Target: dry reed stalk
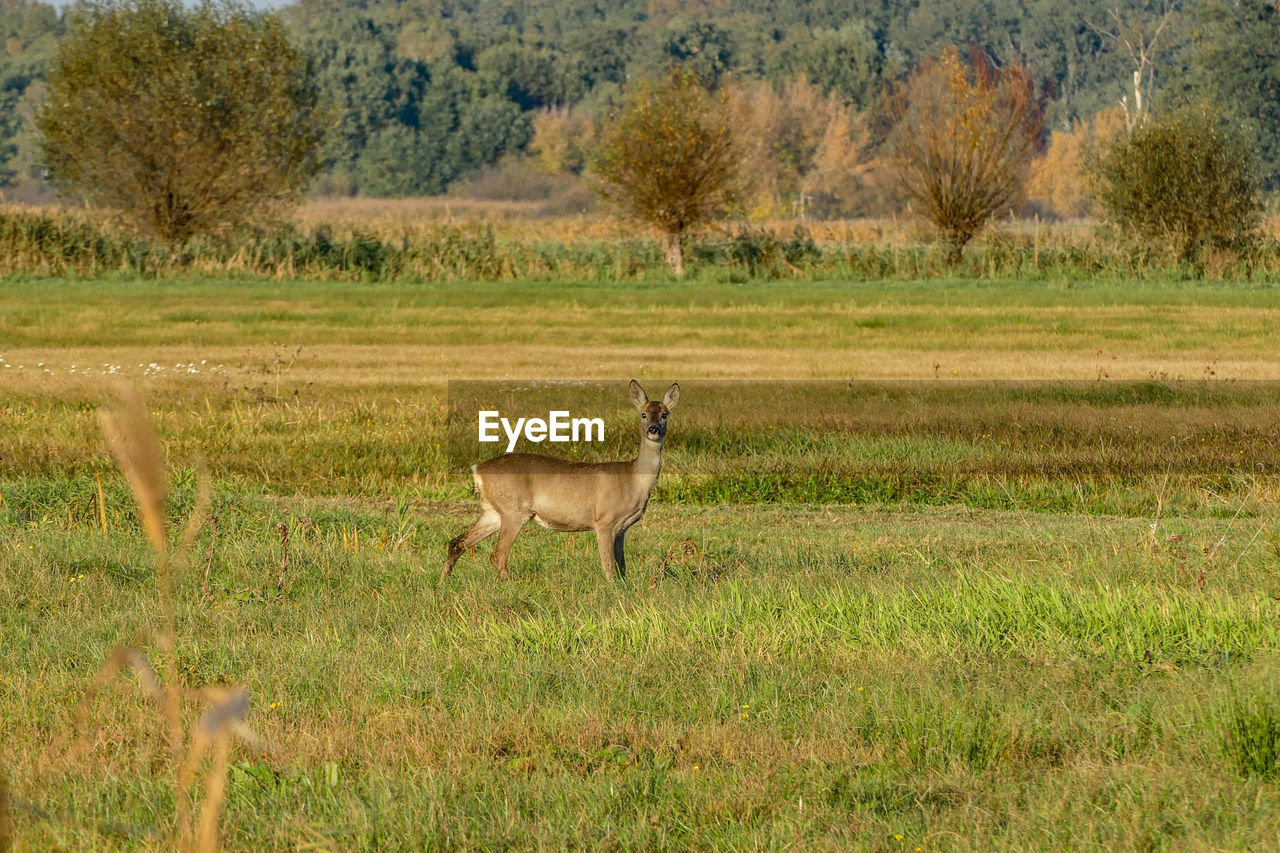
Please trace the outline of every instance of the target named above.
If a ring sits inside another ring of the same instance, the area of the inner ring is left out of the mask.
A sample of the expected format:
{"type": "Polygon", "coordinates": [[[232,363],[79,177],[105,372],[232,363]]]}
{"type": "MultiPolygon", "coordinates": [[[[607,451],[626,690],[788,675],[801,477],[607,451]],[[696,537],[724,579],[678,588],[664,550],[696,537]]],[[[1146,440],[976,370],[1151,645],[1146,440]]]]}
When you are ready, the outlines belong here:
{"type": "Polygon", "coordinates": [[[1215,542],[1204,549],[1205,561],[1206,568],[1211,567],[1221,549],[1225,546],[1227,537],[1240,517],[1246,504],[1252,496],[1254,490],[1252,486],[1241,498],[1240,502],[1235,512],[1229,521],[1226,528],[1215,542]]]}
{"type": "Polygon", "coordinates": [[[1271,524],[1271,520],[1267,519],[1262,522],[1241,551],[1232,565],[1231,571],[1234,572],[1246,552],[1252,547],[1254,543],[1264,530],[1271,524]]]}
{"type": "Polygon", "coordinates": [[[176,773],[175,842],[180,850],[212,851],[218,849],[217,828],[225,796],[232,737],[237,737],[253,745],[261,744],[244,722],[250,704],[247,691],[241,687],[211,687],[189,691],[179,683],[176,651],[175,570],[190,554],[210,505],[209,479],[202,466],[196,506],[186,526],[176,555],[167,549],[167,525],[164,502],[168,490],[164,458],[141,399],[135,389],[120,388],[120,405],[100,418],[109,445],[133,491],[147,535],[156,554],[161,624],[153,637],[163,656],[165,674],[163,684],[138,648],[117,647],[92,680],[81,703],[78,716],[81,732],[87,732],[88,714],[93,701],[107,681],[122,670],[133,669],[144,693],[158,704],[166,723],[170,759],[176,773]],[[185,738],[181,716],[183,698],[203,700],[212,704],[196,725],[189,740],[185,738]],[[197,822],[192,822],[193,784],[198,768],[211,751],[213,759],[203,784],[204,796],[197,822]]]}
{"type": "MultiPolygon", "coordinates": [[[[164,502],[168,491],[165,463],[158,441],[151,427],[146,407],[136,389],[121,384],[118,389],[120,403],[116,408],[100,413],[100,422],[110,448],[132,489],[149,540],[157,555],[157,577],[159,589],[160,623],[155,639],[162,652],[166,684],[177,684],[176,629],[173,574],[167,548],[167,523],[164,502]]],[[[179,699],[175,692],[165,691],[162,704],[168,735],[170,759],[174,766],[179,765],[184,748],[179,699]]]]}
{"type": "Polygon", "coordinates": [[[200,851],[217,850],[217,827],[226,792],[226,780],[233,735],[255,746],[259,745],[258,737],[242,722],[250,706],[248,691],[241,687],[217,686],[193,692],[215,703],[194,726],[188,749],[177,777],[177,788],[184,796],[182,801],[190,802],[190,795],[198,768],[208,754],[212,751],[213,760],[204,780],[204,796],[199,814],[193,828],[188,813],[181,813],[179,820],[179,830],[184,849],[200,851]]]}
{"type": "Polygon", "coordinates": [[[129,386],[121,386],[119,390],[121,403],[116,409],[100,413],[100,422],[111,450],[127,479],[137,500],[147,534],[153,548],[162,559],[167,554],[166,523],[164,503],[167,491],[164,459],[155,435],[151,428],[146,409],[137,391],[129,386]]]}
{"type": "Polygon", "coordinates": [[[290,548],[289,544],[290,528],[284,521],[277,523],[276,529],[281,541],[282,555],[281,562],[277,578],[277,589],[284,589],[288,578],[290,566],[290,548]]]}
{"type": "Polygon", "coordinates": [[[121,646],[114,649],[90,682],[81,701],[77,712],[78,726],[82,731],[87,730],[88,715],[93,702],[97,695],[110,679],[120,671],[131,669],[135,672],[141,689],[146,695],[162,705],[165,692],[149,663],[139,650],[133,647],[121,646]]]}
{"type": "Polygon", "coordinates": [[[227,777],[231,746],[231,737],[223,735],[217,738],[214,744],[213,759],[207,779],[202,806],[197,824],[194,848],[198,853],[214,853],[218,848],[218,827],[220,815],[226,797],[227,777]]]}
{"type": "Polygon", "coordinates": [[[653,589],[664,576],[675,552],[679,549],[681,557],[687,559],[697,557],[699,571],[704,563],[704,557],[700,548],[692,539],[686,538],[680,542],[673,544],[667,551],[657,570],[650,576],[649,588],[653,589]]]}
{"type": "Polygon", "coordinates": [[[198,490],[195,508],[189,518],[181,541],[180,552],[184,557],[190,553],[194,546],[198,535],[208,514],[211,502],[211,492],[210,479],[203,463],[199,466],[198,481],[198,490]]]}
{"type": "Polygon", "coordinates": [[[130,669],[134,671],[143,692],[163,710],[185,698],[209,702],[212,706],[198,721],[180,761],[176,776],[177,803],[176,814],[178,845],[181,850],[216,850],[216,825],[225,796],[225,781],[232,739],[237,738],[253,746],[261,747],[261,741],[243,721],[250,707],[248,691],[241,687],[217,686],[188,690],[174,684],[162,685],[142,652],[134,647],[121,646],[115,649],[90,682],[77,712],[78,727],[84,733],[76,753],[84,752],[88,729],[88,718],[94,699],[110,679],[119,672],[130,669]],[[190,815],[191,795],[197,769],[211,749],[215,760],[205,778],[205,798],[202,804],[196,832],[192,831],[190,815]]]}
{"type": "Polygon", "coordinates": [[[219,529],[219,521],[218,516],[212,514],[207,517],[211,533],[209,545],[204,562],[202,582],[202,594],[206,600],[211,596],[210,583],[211,566],[214,557],[219,529]]]}
{"type": "Polygon", "coordinates": [[[1159,544],[1158,530],[1164,506],[1166,490],[1171,469],[1171,462],[1165,472],[1161,483],[1156,495],[1156,510],[1153,522],[1149,526],[1152,553],[1158,552],[1159,544]]]}

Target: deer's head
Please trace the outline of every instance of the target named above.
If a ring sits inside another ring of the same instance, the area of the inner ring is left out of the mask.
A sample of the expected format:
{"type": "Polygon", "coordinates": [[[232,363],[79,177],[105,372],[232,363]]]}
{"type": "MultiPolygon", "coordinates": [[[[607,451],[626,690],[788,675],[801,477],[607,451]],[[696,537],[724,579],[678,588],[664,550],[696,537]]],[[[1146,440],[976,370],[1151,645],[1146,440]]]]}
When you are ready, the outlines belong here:
{"type": "Polygon", "coordinates": [[[629,384],[630,398],[640,412],[641,432],[644,439],[661,445],[666,435],[668,417],[679,401],[680,391],[678,384],[673,383],[664,395],[661,401],[650,400],[647,394],[634,378],[629,384]]]}

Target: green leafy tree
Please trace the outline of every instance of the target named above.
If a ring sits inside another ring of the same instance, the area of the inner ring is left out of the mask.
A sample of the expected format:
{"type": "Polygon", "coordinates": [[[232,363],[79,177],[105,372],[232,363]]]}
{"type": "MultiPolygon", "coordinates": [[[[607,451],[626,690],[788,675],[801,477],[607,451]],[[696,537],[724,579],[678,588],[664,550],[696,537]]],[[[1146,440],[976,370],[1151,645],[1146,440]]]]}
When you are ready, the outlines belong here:
{"type": "Polygon", "coordinates": [[[0,90],[0,187],[35,183],[34,173],[40,172],[30,157],[34,130],[31,122],[32,106],[43,96],[43,79],[63,31],[62,21],[53,7],[43,3],[20,0],[0,0],[0,90]]]}
{"type": "Polygon", "coordinates": [[[556,104],[563,104],[580,99],[586,90],[577,67],[571,67],[564,54],[543,50],[535,50],[523,45],[507,42],[488,49],[476,57],[476,71],[491,90],[504,95],[525,110],[556,104]]]}
{"type": "Polygon", "coordinates": [[[516,104],[502,97],[492,96],[471,101],[459,114],[457,130],[450,138],[449,151],[452,158],[466,171],[495,163],[504,152],[522,150],[531,138],[531,128],[528,120],[516,104]]]}
{"type": "Polygon", "coordinates": [[[651,67],[677,67],[711,85],[717,84],[733,65],[733,35],[713,22],[701,20],[685,15],[677,15],[668,22],[665,28],[653,34],[654,40],[647,49],[641,48],[648,56],[651,67]]]}
{"type": "MultiPolygon", "coordinates": [[[[304,35],[303,42],[309,54],[315,57],[318,79],[326,106],[336,113],[336,127],[327,139],[325,157],[327,167],[340,171],[359,172],[357,161],[389,126],[416,128],[422,108],[439,109],[440,92],[456,90],[452,65],[448,65],[438,74],[432,74],[426,63],[398,54],[391,28],[366,19],[348,19],[334,15],[323,35],[304,35]]],[[[450,116],[453,109],[450,97],[450,116]]]]}
{"type": "Polygon", "coordinates": [[[1188,262],[1197,263],[1204,248],[1241,246],[1256,232],[1261,212],[1254,154],[1241,132],[1229,126],[1213,108],[1196,104],[1159,119],[1149,119],[1117,137],[1106,147],[1092,155],[1087,170],[1091,188],[1111,222],[1140,238],[1167,242],[1188,262]]]}
{"type": "Polygon", "coordinates": [[[625,216],[653,227],[662,236],[665,258],[677,275],[684,275],[683,240],[688,233],[715,217],[734,199],[739,185],[739,156],[726,97],[708,92],[695,75],[677,70],[662,78],[637,82],[627,89],[621,109],[607,122],[591,161],[591,169],[598,178],[597,191],[625,216]]]}
{"type": "Polygon", "coordinates": [[[401,197],[442,193],[451,182],[466,174],[496,162],[504,152],[523,149],[532,134],[529,122],[516,104],[499,96],[471,100],[467,90],[452,90],[443,84],[428,86],[421,101],[416,123],[389,122],[371,135],[361,151],[355,170],[360,190],[374,196],[401,197]]]}
{"type": "Polygon", "coordinates": [[[1267,190],[1280,189],[1280,9],[1267,0],[1203,0],[1197,2],[1190,79],[1194,93],[1221,106],[1229,115],[1245,123],[1249,135],[1256,139],[1261,161],[1261,177],[1267,190]]]}
{"type": "Polygon", "coordinates": [[[309,61],[294,49],[279,19],[230,2],[205,1],[189,10],[178,0],[110,0],[102,4],[77,7],[72,16],[70,36],[62,43],[49,76],[47,100],[37,119],[45,160],[59,186],[98,205],[116,210],[136,229],[167,240],[180,240],[198,233],[217,233],[265,218],[295,200],[320,167],[319,152],[327,119],[317,107],[319,96],[309,61]]]}
{"type": "Polygon", "coordinates": [[[602,23],[588,23],[565,34],[564,50],[578,65],[587,85],[592,86],[603,83],[623,83],[626,78],[625,70],[628,53],[628,30],[602,23]]]}
{"type": "Polygon", "coordinates": [[[837,30],[825,29],[805,33],[778,54],[771,76],[776,80],[788,82],[801,75],[826,93],[836,92],[850,102],[862,108],[868,107],[879,93],[886,68],[885,58],[873,34],[864,23],[854,21],[837,30]]]}

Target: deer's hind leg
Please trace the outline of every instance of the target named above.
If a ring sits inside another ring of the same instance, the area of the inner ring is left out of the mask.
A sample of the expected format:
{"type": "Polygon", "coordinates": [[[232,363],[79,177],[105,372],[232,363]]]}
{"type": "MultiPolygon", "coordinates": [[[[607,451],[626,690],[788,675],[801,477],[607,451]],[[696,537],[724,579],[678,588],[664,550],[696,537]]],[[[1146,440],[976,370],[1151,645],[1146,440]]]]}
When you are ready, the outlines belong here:
{"type": "Polygon", "coordinates": [[[500,525],[501,530],[498,542],[495,545],[491,558],[491,562],[503,580],[508,580],[510,576],[507,567],[507,559],[511,548],[516,538],[531,515],[511,514],[500,518],[500,525]]]}
{"type": "Polygon", "coordinates": [[[499,530],[501,526],[501,516],[491,507],[486,506],[480,517],[467,531],[450,541],[447,550],[447,557],[440,581],[443,583],[462,554],[499,530]]]}

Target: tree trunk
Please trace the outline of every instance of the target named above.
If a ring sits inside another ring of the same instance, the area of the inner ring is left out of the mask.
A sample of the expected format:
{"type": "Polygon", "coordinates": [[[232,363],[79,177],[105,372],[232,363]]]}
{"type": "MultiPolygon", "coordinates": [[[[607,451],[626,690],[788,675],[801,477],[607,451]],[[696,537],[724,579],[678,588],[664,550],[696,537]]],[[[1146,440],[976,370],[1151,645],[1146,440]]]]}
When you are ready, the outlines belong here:
{"type": "Polygon", "coordinates": [[[665,233],[662,238],[664,258],[677,277],[683,277],[685,270],[684,257],[682,241],[682,234],[676,233],[665,233]]]}

